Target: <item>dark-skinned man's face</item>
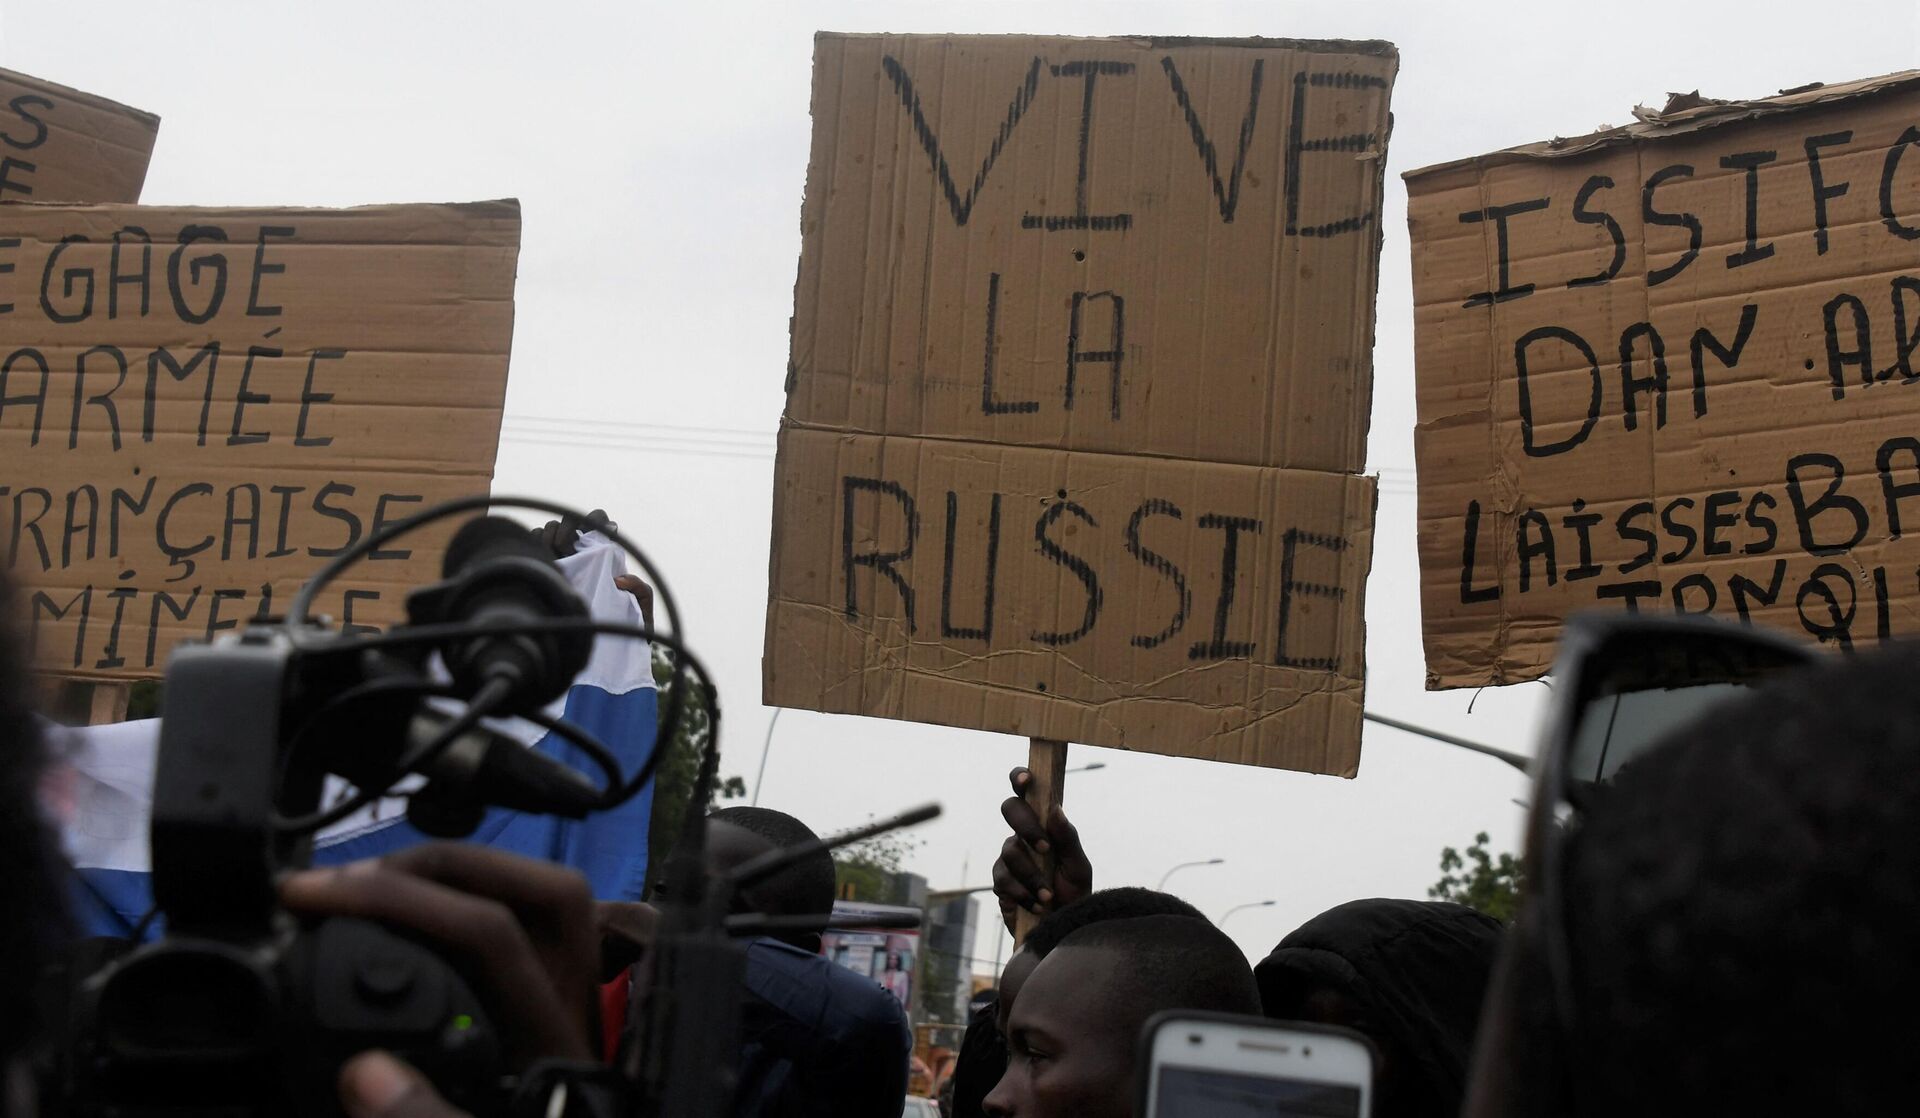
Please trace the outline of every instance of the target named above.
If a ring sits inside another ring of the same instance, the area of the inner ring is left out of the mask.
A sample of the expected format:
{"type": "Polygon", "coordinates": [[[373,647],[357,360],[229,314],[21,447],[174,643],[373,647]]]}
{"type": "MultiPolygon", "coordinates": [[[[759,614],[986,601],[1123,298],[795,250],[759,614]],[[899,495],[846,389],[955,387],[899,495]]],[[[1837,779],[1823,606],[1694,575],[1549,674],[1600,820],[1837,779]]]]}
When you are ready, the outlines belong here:
{"type": "Polygon", "coordinates": [[[986,1112],[999,1118],[1130,1118],[1133,1109],[1137,1038],[1097,993],[1112,986],[1121,957],[1107,950],[1062,948],[1041,961],[1019,991],[1008,1022],[1009,1065],[1004,1076],[985,1101],[986,1112]]]}

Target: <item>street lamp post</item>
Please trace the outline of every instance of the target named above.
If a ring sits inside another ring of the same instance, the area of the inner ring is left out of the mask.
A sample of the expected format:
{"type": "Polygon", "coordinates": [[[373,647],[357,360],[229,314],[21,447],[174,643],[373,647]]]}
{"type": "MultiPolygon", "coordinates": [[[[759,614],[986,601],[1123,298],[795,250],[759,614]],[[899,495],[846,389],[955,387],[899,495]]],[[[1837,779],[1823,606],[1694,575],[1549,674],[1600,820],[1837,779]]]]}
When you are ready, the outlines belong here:
{"type": "Polygon", "coordinates": [[[1107,767],[1105,763],[1096,761],[1083,766],[1076,767],[1065,770],[1066,773],[1085,772],[1097,771],[1107,767]]]}
{"type": "Polygon", "coordinates": [[[785,708],[776,707],[770,719],[763,746],[763,752],[753,789],[751,804],[757,807],[771,744],[773,733],[779,717],[785,708]]]}
{"type": "Polygon", "coordinates": [[[1216,857],[1211,859],[1181,863],[1171,868],[1164,874],[1156,888],[1157,891],[1164,892],[1168,880],[1181,869],[1222,864],[1225,859],[1216,857]]]}
{"type": "Polygon", "coordinates": [[[1216,926],[1223,928],[1228,919],[1236,913],[1244,909],[1260,907],[1269,907],[1275,905],[1276,901],[1272,899],[1238,905],[1227,910],[1218,921],[1216,926]]]}

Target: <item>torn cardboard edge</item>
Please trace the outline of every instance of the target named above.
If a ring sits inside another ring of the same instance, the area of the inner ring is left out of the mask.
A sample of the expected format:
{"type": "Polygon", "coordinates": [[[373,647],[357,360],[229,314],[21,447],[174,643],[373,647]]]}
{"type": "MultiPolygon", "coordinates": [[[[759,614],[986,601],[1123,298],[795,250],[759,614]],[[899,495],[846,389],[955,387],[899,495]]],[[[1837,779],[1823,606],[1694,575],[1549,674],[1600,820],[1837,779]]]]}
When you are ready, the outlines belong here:
{"type": "Polygon", "coordinates": [[[1660,140],[1825,105],[1855,102],[1906,91],[1920,85],[1920,70],[1911,70],[1831,85],[1815,83],[1761,99],[1723,101],[1692,95],[1672,95],[1666,109],[1651,110],[1639,105],[1634,108],[1635,122],[1575,137],[1560,137],[1403,171],[1402,180],[1411,183],[1422,178],[1468,167],[1484,169],[1507,164],[1563,159],[1644,141],[1660,140]]]}
{"type": "Polygon", "coordinates": [[[157,131],[162,118],[157,114],[99,95],[10,69],[0,68],[0,79],[75,101],[82,102],[127,116],[143,126],[157,131]]]}
{"type": "MultiPolygon", "coordinates": [[[[1294,50],[1308,53],[1349,54],[1398,59],[1398,48],[1392,41],[1373,39],[1362,40],[1275,38],[1256,36],[1235,37],[1128,35],[1087,36],[1011,33],[956,33],[931,36],[960,45],[979,44],[1013,40],[1060,39],[1083,43],[1120,43],[1146,49],[1168,49],[1180,47],[1237,47],[1276,50],[1294,50]]],[[[928,37],[906,32],[852,32],[821,30],[814,33],[816,45],[822,39],[851,40],[871,40],[928,37]]]]}

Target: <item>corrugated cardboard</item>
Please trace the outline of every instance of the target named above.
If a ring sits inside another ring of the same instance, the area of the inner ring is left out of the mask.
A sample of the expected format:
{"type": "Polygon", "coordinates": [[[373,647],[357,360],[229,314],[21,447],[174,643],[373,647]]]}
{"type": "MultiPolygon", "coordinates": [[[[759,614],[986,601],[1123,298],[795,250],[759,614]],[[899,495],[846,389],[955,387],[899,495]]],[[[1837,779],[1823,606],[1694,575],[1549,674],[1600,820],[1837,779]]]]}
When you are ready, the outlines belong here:
{"type": "MultiPolygon", "coordinates": [[[[170,645],[284,610],[295,588],[330,556],[373,529],[444,499],[488,489],[506,385],[520,223],[517,202],[330,210],[11,205],[0,209],[0,547],[31,613],[35,667],[55,676],[135,678],[160,674],[170,645]]],[[[448,527],[363,563],[319,603],[334,618],[380,626],[398,619],[405,590],[436,578],[448,527]]]]}
{"type": "Polygon", "coordinates": [[[1370,558],[1373,486],[1363,477],[1383,165],[1396,56],[1388,43],[823,35],[816,40],[814,126],[776,502],[764,693],[771,704],[906,718],[1089,743],[1350,775],[1358,767],[1363,576],[1370,558]],[[987,623],[988,550],[994,551],[992,623],[987,623]],[[1233,593],[1220,608],[1229,545],[1233,593]]]}
{"type": "Polygon", "coordinates": [[[1355,771],[1364,673],[1362,599],[1370,555],[1374,480],[1355,475],[901,437],[875,437],[789,427],[782,433],[775,496],[781,538],[773,559],[766,701],[776,705],[905,718],[1158,752],[1346,775],[1355,771]]]}
{"type": "Polygon", "coordinates": [[[1920,167],[1920,72],[1746,102],[1677,98],[1666,112],[1638,111],[1635,125],[1409,173],[1419,405],[1420,528],[1425,638],[1430,687],[1500,683],[1535,678],[1547,668],[1563,618],[1586,607],[1709,612],[1849,645],[1920,632],[1920,551],[1904,540],[1920,519],[1920,167]]]}
{"type": "Polygon", "coordinates": [[[67,87],[0,68],[0,201],[137,203],[159,127],[160,117],[67,87]]]}

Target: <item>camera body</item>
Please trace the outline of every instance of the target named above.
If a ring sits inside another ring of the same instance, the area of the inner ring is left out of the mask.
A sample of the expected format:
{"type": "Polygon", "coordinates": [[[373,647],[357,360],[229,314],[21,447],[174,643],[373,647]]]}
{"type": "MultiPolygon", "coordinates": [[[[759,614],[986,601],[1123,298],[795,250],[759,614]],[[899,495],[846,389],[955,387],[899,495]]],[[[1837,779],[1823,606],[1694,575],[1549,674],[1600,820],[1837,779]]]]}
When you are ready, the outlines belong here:
{"type": "MultiPolygon", "coordinates": [[[[69,1112],[78,1115],[337,1115],[337,1069],[348,1056],[372,1048],[387,1048],[425,1072],[449,1100],[481,1115],[499,1110],[499,1043],[477,998],[456,971],[424,946],[367,921],[336,917],[302,923],[278,905],[276,875],[310,864],[311,842],[277,827],[277,815],[317,810],[328,768],[317,747],[303,750],[290,737],[334,697],[381,667],[371,653],[329,649],[325,640],[297,645],[279,626],[259,626],[214,644],[182,647],[170,661],[150,824],[155,901],[169,920],[165,938],[138,948],[86,980],[80,988],[68,1058],[69,1112]]],[[[357,747],[395,757],[406,748],[404,710],[395,703],[356,709],[357,747]]]]}

